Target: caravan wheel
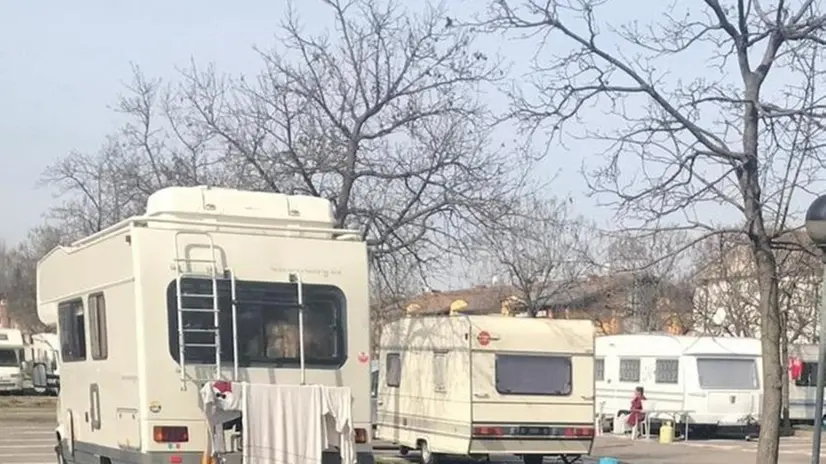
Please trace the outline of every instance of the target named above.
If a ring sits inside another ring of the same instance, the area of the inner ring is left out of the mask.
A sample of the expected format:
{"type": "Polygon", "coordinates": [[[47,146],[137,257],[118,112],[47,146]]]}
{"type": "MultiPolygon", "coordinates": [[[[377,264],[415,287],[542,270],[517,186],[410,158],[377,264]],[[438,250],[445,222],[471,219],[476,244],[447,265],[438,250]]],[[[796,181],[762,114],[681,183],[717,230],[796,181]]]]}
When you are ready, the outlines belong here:
{"type": "Polygon", "coordinates": [[[428,443],[425,441],[420,442],[420,450],[421,464],[438,464],[440,460],[438,454],[432,452],[429,447],[428,443]]]}

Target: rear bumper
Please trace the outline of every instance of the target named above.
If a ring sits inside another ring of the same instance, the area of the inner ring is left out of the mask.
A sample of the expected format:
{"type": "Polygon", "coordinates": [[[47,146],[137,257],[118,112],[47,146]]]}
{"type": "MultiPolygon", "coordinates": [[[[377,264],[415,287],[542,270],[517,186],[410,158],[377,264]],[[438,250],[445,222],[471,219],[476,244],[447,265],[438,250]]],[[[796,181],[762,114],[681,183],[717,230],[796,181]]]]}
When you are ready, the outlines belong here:
{"type": "MultiPolygon", "coordinates": [[[[64,450],[63,457],[66,464],[97,464],[102,456],[109,457],[114,462],[126,462],[138,464],[167,464],[174,462],[181,464],[202,464],[202,453],[195,453],[191,452],[181,453],[156,452],[150,453],[131,452],[112,449],[107,454],[107,448],[101,448],[95,451],[106,453],[102,454],[92,453],[82,449],[77,449],[74,456],[65,451],[65,447],[57,446],[56,453],[64,450]]],[[[372,452],[363,451],[357,453],[357,464],[375,464],[375,460],[372,452]]],[[[340,454],[336,452],[325,452],[322,459],[322,464],[341,464],[340,454]]],[[[225,464],[242,464],[242,457],[240,453],[231,453],[224,456],[225,464]]]]}
{"type": "Polygon", "coordinates": [[[529,454],[558,455],[589,455],[594,440],[552,439],[472,439],[470,443],[470,454],[512,455],[529,454]]]}

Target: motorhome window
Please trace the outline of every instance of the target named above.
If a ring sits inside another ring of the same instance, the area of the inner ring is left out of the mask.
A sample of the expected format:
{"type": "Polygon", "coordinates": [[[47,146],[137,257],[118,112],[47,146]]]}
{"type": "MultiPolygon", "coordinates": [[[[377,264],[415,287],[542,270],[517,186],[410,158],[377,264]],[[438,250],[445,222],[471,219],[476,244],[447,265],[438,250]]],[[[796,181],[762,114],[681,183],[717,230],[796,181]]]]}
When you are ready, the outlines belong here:
{"type": "Polygon", "coordinates": [[[556,356],[541,356],[500,354],[495,357],[495,385],[498,392],[505,395],[539,395],[566,396],[571,394],[572,388],[572,363],[570,357],[556,356]]]}
{"type": "Polygon", "coordinates": [[[0,349],[0,366],[5,367],[11,367],[20,366],[20,360],[18,356],[18,351],[11,349],[0,349]]]}
{"type": "Polygon", "coordinates": [[[596,381],[604,381],[604,359],[594,359],[594,377],[596,381]]]}
{"type": "Polygon", "coordinates": [[[90,329],[90,339],[91,355],[93,360],[105,360],[108,356],[108,348],[105,298],[103,293],[97,293],[89,296],[88,301],[90,329]]]}
{"type": "Polygon", "coordinates": [[[85,310],[81,299],[68,301],[59,303],[58,308],[58,322],[60,335],[61,353],[63,362],[69,362],[82,361],[86,360],[85,310]]]}
{"type": "Polygon", "coordinates": [[[662,384],[677,384],[679,381],[679,360],[675,359],[657,359],[655,366],[655,383],[662,384]]]}
{"type": "Polygon", "coordinates": [[[447,353],[443,352],[435,352],[433,359],[433,369],[434,387],[434,391],[439,392],[446,392],[447,357],[447,353]]]}
{"type": "Polygon", "coordinates": [[[700,386],[705,389],[723,389],[754,390],[758,389],[757,366],[755,359],[699,358],[697,364],[700,386]]]}
{"type": "Polygon", "coordinates": [[[620,363],[619,382],[640,382],[640,359],[636,358],[627,358],[625,359],[620,359],[620,363]]]}
{"type": "Polygon", "coordinates": [[[400,387],[401,367],[401,361],[399,353],[388,353],[385,358],[386,372],[386,386],[396,388],[400,387]]]}
{"type": "Polygon", "coordinates": [[[801,387],[812,387],[816,386],[816,380],[817,368],[818,364],[815,362],[803,362],[802,367],[801,374],[799,378],[795,380],[795,385],[801,387]]]}
{"type": "MultiPolygon", "coordinates": [[[[238,359],[240,366],[273,365],[285,365],[296,366],[300,364],[298,287],[293,283],[244,281],[235,281],[236,299],[237,336],[239,352],[238,359]]],[[[302,284],[303,300],[304,353],[306,366],[337,367],[342,365],[346,359],[345,326],[346,300],[342,290],[330,285],[302,284]]],[[[231,281],[224,279],[218,279],[218,300],[221,356],[222,362],[231,363],[234,357],[231,281]]],[[[187,309],[212,309],[214,305],[212,280],[204,278],[183,278],[181,288],[182,308],[187,309]]],[[[176,281],[172,280],[167,289],[168,322],[169,330],[168,339],[172,358],[179,362],[178,337],[178,298],[176,281]]],[[[192,329],[215,329],[214,314],[209,312],[184,312],[182,316],[184,327],[192,329]]],[[[185,346],[185,360],[187,364],[214,364],[215,348],[185,346]]],[[[193,331],[184,333],[185,344],[214,344],[214,333],[193,331]]]]}

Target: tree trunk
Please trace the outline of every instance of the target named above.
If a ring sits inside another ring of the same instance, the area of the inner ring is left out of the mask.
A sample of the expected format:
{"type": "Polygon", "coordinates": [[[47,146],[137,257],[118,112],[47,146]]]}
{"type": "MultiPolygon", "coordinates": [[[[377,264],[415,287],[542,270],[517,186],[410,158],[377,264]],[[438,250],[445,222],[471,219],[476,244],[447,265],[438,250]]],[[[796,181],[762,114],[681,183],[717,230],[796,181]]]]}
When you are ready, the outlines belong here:
{"type": "Polygon", "coordinates": [[[753,251],[758,275],[760,312],[763,373],[763,399],[760,419],[761,425],[756,464],[777,464],[779,456],[779,443],[782,397],[782,363],[780,358],[781,326],[778,304],[778,287],[776,262],[768,241],[756,238],[753,251]]]}

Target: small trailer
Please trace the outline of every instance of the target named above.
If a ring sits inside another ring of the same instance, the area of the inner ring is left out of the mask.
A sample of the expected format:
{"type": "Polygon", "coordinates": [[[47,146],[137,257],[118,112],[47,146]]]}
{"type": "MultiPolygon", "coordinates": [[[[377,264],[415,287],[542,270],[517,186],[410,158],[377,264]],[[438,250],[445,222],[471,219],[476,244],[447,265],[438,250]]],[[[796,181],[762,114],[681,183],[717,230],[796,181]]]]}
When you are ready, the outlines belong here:
{"type": "Polygon", "coordinates": [[[31,335],[31,343],[26,346],[25,350],[25,358],[29,366],[32,373],[32,381],[34,385],[34,390],[38,393],[46,393],[54,395],[58,394],[60,386],[60,374],[59,370],[60,362],[60,344],[57,334],[51,333],[37,333],[31,335]]]}
{"type": "Polygon", "coordinates": [[[447,455],[482,457],[496,455],[519,455],[526,464],[540,464],[544,456],[556,456],[569,463],[590,452],[594,437],[593,359],[594,329],[591,321],[520,318],[501,316],[471,316],[458,314],[450,316],[411,316],[389,323],[381,332],[378,398],[377,439],[399,444],[402,454],[418,449],[424,464],[434,464],[447,455]]]}
{"type": "Polygon", "coordinates": [[[360,232],[336,228],[330,201],[315,197],[203,187],[170,187],[151,194],[144,214],[126,220],[65,247],[57,247],[39,261],[37,271],[38,315],[45,324],[57,323],[61,349],[61,387],[59,395],[56,451],[59,464],[169,463],[173,464],[270,462],[273,452],[285,457],[276,462],[300,464],[317,461],[372,464],[370,410],[370,344],[367,247],[360,232]],[[231,418],[228,409],[217,414],[214,405],[230,391],[240,392],[232,398],[267,400],[266,406],[245,408],[231,418]],[[290,398],[310,401],[327,394],[325,402],[339,407],[314,414],[286,400],[290,398]],[[336,418],[336,430],[317,442],[284,435],[316,433],[330,416],[336,418]],[[258,439],[269,430],[279,435],[272,441],[258,439]],[[303,442],[306,454],[291,451],[303,442]]]}
{"type": "Polygon", "coordinates": [[[628,334],[597,337],[595,366],[596,406],[600,424],[607,418],[614,422],[623,420],[628,413],[635,388],[641,385],[645,392],[644,408],[653,424],[669,421],[689,426],[691,430],[713,434],[734,431],[748,435],[754,432],[760,413],[762,397],[761,381],[762,373],[760,340],[751,338],[720,338],[700,336],[678,336],[663,334],[628,334]]]}
{"type": "Polygon", "coordinates": [[[19,329],[0,328],[0,392],[17,394],[23,392],[24,388],[23,370],[22,368],[24,343],[22,333],[19,329]]]}
{"type": "MultiPolygon", "coordinates": [[[[789,345],[788,352],[790,369],[789,384],[789,416],[792,422],[809,423],[816,419],[815,408],[816,382],[818,362],[818,346],[813,344],[789,345]],[[795,369],[794,363],[798,365],[795,369]]],[[[821,411],[820,420],[826,419],[826,415],[821,411]]]]}

